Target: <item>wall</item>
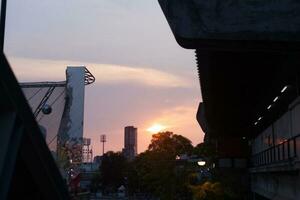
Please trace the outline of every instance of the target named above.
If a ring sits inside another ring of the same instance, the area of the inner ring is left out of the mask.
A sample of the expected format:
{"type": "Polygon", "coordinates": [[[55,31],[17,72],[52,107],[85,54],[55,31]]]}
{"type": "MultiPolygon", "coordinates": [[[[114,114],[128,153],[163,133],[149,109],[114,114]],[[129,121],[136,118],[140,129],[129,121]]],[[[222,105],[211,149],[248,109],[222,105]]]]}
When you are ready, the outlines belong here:
{"type": "MultiPolygon", "coordinates": [[[[57,140],[56,136],[57,136],[65,104],[66,86],[56,86],[49,98],[45,103],[50,106],[52,110],[50,114],[45,115],[42,111],[35,117],[45,138],[49,148],[51,151],[56,152],[57,140]]],[[[46,93],[50,87],[46,85],[50,82],[40,83],[30,83],[22,84],[21,82],[21,87],[24,94],[33,112],[34,112],[42,100],[46,93]]]]}
{"type": "MultiPolygon", "coordinates": [[[[263,132],[255,138],[252,144],[252,154],[257,154],[275,145],[280,145],[280,154],[282,155],[281,147],[285,146],[285,155],[288,155],[288,143],[290,146],[290,157],[285,157],[288,159],[280,160],[276,160],[266,164],[250,168],[251,176],[251,188],[254,193],[261,195],[269,199],[276,200],[292,200],[300,199],[300,177],[299,173],[300,167],[300,137],[296,137],[295,140],[289,140],[300,134],[300,97],[290,104],[288,111],[263,132]],[[294,144],[296,144],[296,156],[294,153],[294,144]],[[286,142],[288,139],[290,142],[286,142]]],[[[275,154],[275,158],[278,153],[276,148],[275,154]]]]}
{"type": "Polygon", "coordinates": [[[298,98],[289,106],[289,110],[270,126],[253,140],[252,143],[252,154],[255,154],[263,151],[269,148],[273,145],[277,145],[295,136],[300,134],[300,98],[298,98]]]}
{"type": "Polygon", "coordinates": [[[65,141],[73,139],[76,140],[83,137],[83,131],[84,109],[84,102],[85,86],[84,82],[85,78],[85,67],[67,67],[66,73],[67,79],[67,95],[66,104],[59,132],[60,138],[62,143],[66,142],[65,141]]]}

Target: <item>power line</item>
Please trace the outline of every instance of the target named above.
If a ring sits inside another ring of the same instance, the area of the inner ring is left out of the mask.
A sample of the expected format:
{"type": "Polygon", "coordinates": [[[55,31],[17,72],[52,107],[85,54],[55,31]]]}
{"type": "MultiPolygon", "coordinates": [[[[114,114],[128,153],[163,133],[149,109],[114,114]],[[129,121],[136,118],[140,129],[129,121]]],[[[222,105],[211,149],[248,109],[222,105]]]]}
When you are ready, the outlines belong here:
{"type": "Polygon", "coordinates": [[[52,94],[55,88],[54,85],[53,87],[49,87],[49,88],[39,104],[35,110],[34,113],[35,118],[37,118],[39,114],[48,100],[52,94]]]}
{"type": "Polygon", "coordinates": [[[56,139],[58,134],[56,134],[47,145],[49,146],[55,139],[55,137],[56,139]]]}
{"type": "Polygon", "coordinates": [[[28,102],[40,92],[43,88],[39,88],[39,90],[34,93],[30,98],[28,98],[27,102],[28,100],[28,102]]]}
{"type": "MultiPolygon", "coordinates": [[[[65,88],[55,99],[50,105],[51,106],[53,106],[62,95],[66,90],[65,88]]],[[[51,140],[48,144],[48,146],[57,138],[58,134],[56,134],[51,140]]],[[[44,113],[38,121],[39,123],[40,121],[44,116],[45,116],[44,113]]]]}

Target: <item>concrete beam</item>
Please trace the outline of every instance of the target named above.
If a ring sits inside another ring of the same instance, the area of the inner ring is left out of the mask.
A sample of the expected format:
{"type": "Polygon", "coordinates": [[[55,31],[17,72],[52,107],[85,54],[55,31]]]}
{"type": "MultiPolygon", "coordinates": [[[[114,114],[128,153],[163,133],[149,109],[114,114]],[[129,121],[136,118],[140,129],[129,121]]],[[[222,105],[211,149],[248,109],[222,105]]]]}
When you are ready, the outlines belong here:
{"type": "MultiPolygon", "coordinates": [[[[205,40],[212,42],[211,40],[240,41],[266,41],[289,42],[300,42],[300,2],[296,0],[235,0],[224,1],[222,0],[186,0],[182,1],[174,0],[159,0],[160,5],[175,36],[179,44],[186,48],[197,48],[188,43],[191,41],[181,41],[184,40],[205,40]]],[[[246,47],[250,44],[243,44],[246,47]]]]}

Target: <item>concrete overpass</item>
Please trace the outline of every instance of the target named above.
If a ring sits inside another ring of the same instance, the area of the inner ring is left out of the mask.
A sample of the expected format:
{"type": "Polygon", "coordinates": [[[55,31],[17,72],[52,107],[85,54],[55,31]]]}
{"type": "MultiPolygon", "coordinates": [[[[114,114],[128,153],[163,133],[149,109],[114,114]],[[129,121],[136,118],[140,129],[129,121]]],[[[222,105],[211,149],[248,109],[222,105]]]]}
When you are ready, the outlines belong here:
{"type": "Polygon", "coordinates": [[[299,98],[300,52],[300,2],[293,0],[262,1],[256,0],[249,1],[245,0],[225,1],[215,0],[210,1],[196,0],[177,1],[173,0],[158,0],[178,44],[184,48],[195,49],[196,57],[203,100],[199,107],[197,118],[205,134],[205,142],[209,142],[215,145],[218,155],[218,167],[224,171],[224,177],[230,175],[235,177],[245,189],[242,193],[250,198],[283,199],[300,199],[300,194],[297,189],[300,183],[299,168],[300,145],[299,134],[300,111],[298,107],[299,98]]]}

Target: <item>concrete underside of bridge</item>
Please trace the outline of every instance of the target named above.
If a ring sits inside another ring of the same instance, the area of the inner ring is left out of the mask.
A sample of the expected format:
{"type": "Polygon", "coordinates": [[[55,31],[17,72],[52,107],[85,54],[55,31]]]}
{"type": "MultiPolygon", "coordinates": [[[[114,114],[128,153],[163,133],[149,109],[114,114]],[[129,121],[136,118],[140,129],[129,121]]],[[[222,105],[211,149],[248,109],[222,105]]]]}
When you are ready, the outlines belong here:
{"type": "MultiPolygon", "coordinates": [[[[173,0],[159,0],[159,2],[178,44],[184,48],[195,49],[203,102],[200,104],[197,117],[198,121],[205,133],[205,141],[213,143],[216,147],[219,158],[219,168],[233,168],[239,164],[238,160],[247,159],[248,163],[244,171],[239,170],[236,178],[244,181],[240,176],[252,176],[248,185],[248,193],[252,185],[260,185],[259,191],[252,187],[252,193],[272,199],[296,199],[298,194],[290,195],[288,191],[293,191],[297,185],[287,181],[279,184],[284,190],[279,189],[270,195],[267,184],[259,184],[263,177],[268,177],[264,173],[252,171],[248,173],[251,166],[251,142],[265,130],[281,118],[289,109],[289,105],[299,96],[300,74],[300,2],[293,0],[286,1],[282,0],[274,1],[244,0],[228,1],[214,0],[210,1],[198,0],[177,1],[173,0]]],[[[281,171],[280,176],[283,180],[299,182],[299,171],[297,168],[293,180],[289,179],[289,172],[281,171]]],[[[268,172],[270,177],[276,175],[276,171],[268,172]]],[[[269,147],[278,145],[274,141],[269,147]]],[[[269,185],[277,185],[270,181],[269,185]]]]}
{"type": "Polygon", "coordinates": [[[185,48],[194,49],[198,48],[216,50],[232,50],[237,49],[244,50],[251,49],[255,50],[260,49],[272,50],[281,49],[299,49],[300,33],[300,2],[296,0],[268,0],[264,1],[256,0],[233,0],[229,1],[213,0],[208,1],[202,0],[187,0],[183,1],[173,0],[158,0],[174,35],[179,45],[185,48]]]}

